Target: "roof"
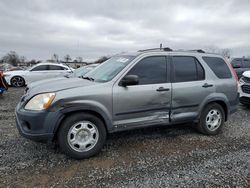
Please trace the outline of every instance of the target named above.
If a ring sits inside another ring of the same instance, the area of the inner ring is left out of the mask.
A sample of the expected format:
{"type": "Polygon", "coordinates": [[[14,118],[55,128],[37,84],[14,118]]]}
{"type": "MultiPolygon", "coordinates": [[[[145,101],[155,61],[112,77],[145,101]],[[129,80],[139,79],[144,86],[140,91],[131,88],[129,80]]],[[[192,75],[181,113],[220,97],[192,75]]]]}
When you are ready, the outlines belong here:
{"type": "Polygon", "coordinates": [[[161,53],[165,55],[168,54],[180,55],[187,54],[195,56],[199,55],[204,56],[204,55],[211,56],[220,56],[221,58],[221,55],[216,53],[211,53],[205,52],[205,51],[201,49],[191,50],[173,50],[169,48],[152,48],[154,49],[150,49],[140,50],[136,52],[131,52],[119,54],[120,55],[125,55],[136,56],[144,54],[149,54],[147,53],[153,54],[157,54],[161,53]]]}
{"type": "Polygon", "coordinates": [[[68,67],[66,65],[59,63],[43,62],[37,64],[34,66],[41,65],[55,65],[59,66],[68,67]]]}

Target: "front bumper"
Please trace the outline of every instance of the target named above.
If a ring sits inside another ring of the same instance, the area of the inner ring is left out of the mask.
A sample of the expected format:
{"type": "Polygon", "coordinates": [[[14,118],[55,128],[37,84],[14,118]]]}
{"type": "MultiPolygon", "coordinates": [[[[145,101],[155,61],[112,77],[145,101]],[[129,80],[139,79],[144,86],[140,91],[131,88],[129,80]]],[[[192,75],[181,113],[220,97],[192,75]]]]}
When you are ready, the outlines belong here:
{"type": "Polygon", "coordinates": [[[9,76],[4,76],[4,77],[6,81],[9,86],[11,85],[11,81],[10,83],[11,77],[9,76]]]}
{"type": "Polygon", "coordinates": [[[16,118],[16,125],[19,132],[23,137],[36,141],[41,142],[45,142],[52,141],[54,137],[55,131],[56,129],[61,116],[61,114],[57,112],[41,111],[42,112],[30,111],[24,110],[19,103],[16,108],[15,112],[16,118]]]}
{"type": "Polygon", "coordinates": [[[244,85],[248,85],[250,88],[250,84],[241,84],[239,88],[240,96],[240,101],[243,105],[244,104],[250,105],[250,93],[247,93],[242,90],[242,86],[244,85]]]}

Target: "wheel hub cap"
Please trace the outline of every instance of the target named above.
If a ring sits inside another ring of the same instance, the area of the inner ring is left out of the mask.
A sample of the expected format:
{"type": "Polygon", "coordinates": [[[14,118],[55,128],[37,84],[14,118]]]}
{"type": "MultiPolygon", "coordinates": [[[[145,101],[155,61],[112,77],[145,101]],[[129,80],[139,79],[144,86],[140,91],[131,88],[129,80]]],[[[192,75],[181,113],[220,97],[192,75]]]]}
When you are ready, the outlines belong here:
{"type": "Polygon", "coordinates": [[[87,121],[82,121],[73,125],[70,129],[67,137],[68,143],[72,149],[79,152],[88,151],[93,148],[96,144],[98,140],[99,136],[99,133],[97,128],[96,125],[91,122],[87,121]]]}
{"type": "Polygon", "coordinates": [[[211,131],[214,131],[220,127],[221,123],[222,116],[220,111],[216,109],[213,109],[209,111],[206,117],[206,124],[207,128],[211,131]]]}

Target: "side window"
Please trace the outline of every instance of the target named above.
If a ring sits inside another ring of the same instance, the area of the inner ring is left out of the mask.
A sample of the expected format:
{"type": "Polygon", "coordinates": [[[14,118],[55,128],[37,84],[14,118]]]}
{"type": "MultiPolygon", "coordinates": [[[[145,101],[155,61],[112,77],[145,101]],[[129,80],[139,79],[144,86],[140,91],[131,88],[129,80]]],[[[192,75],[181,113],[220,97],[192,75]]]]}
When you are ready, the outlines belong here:
{"type": "Polygon", "coordinates": [[[234,61],[233,59],[231,63],[233,68],[241,68],[242,66],[242,64],[241,59],[234,59],[234,61]]]}
{"type": "Polygon", "coordinates": [[[232,78],[232,75],[228,66],[225,61],[221,58],[217,57],[202,57],[203,59],[214,73],[217,77],[221,79],[232,78]]]}
{"type": "Polygon", "coordinates": [[[55,65],[47,65],[49,66],[49,70],[65,70],[64,67],[59,66],[55,65]]]}
{"type": "Polygon", "coordinates": [[[137,75],[139,78],[139,85],[153,84],[164,83],[167,81],[167,66],[166,57],[164,56],[154,56],[152,57],[148,57],[143,59],[134,66],[127,74],[128,75],[137,75]]]}
{"type": "Polygon", "coordinates": [[[173,63],[173,76],[174,82],[184,82],[193,81],[204,80],[205,78],[205,73],[203,68],[196,58],[195,57],[183,56],[174,56],[172,57],[173,63]]]}
{"type": "Polygon", "coordinates": [[[243,64],[245,69],[246,68],[250,68],[250,59],[244,59],[243,64]]]}
{"type": "Polygon", "coordinates": [[[31,70],[32,71],[47,71],[48,70],[48,66],[46,65],[40,65],[36,67],[31,70]]]}

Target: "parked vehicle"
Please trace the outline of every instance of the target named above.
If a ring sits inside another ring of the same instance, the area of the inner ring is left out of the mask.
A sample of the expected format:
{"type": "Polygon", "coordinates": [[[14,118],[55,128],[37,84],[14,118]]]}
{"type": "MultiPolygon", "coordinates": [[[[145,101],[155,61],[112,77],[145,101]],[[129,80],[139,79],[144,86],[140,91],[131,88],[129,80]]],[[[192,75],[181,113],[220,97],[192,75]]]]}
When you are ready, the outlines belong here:
{"type": "Polygon", "coordinates": [[[90,71],[97,67],[99,64],[90,64],[92,65],[88,65],[75,69],[73,73],[68,75],[65,76],[71,78],[76,77],[82,77],[90,71]]]}
{"type": "Polygon", "coordinates": [[[22,87],[32,82],[50,78],[58,77],[59,76],[63,76],[72,72],[74,70],[70,68],[69,67],[62,64],[50,63],[45,63],[47,62],[43,63],[40,63],[34,66],[27,70],[9,71],[4,73],[6,80],[8,84],[14,87],[22,87]]]}
{"type": "Polygon", "coordinates": [[[242,77],[242,73],[245,71],[246,71],[250,70],[250,59],[246,58],[234,58],[233,60],[232,58],[231,64],[235,71],[236,71],[238,78],[241,78],[242,77]]]}
{"type": "Polygon", "coordinates": [[[22,136],[37,141],[49,141],[57,139],[61,149],[66,154],[77,159],[88,158],[98,153],[104,145],[108,133],[157,125],[166,125],[184,123],[195,123],[198,130],[202,133],[208,135],[217,135],[221,130],[224,122],[228,120],[230,114],[236,111],[239,99],[237,88],[236,74],[220,55],[198,52],[161,50],[159,50],[148,50],[114,56],[81,78],[64,79],[60,81],[40,84],[28,89],[16,108],[17,128],[22,136]]]}
{"type": "Polygon", "coordinates": [[[240,101],[241,103],[246,105],[250,105],[250,71],[245,71],[247,72],[244,72],[242,77],[240,78],[239,85],[240,97],[240,101]]]}

